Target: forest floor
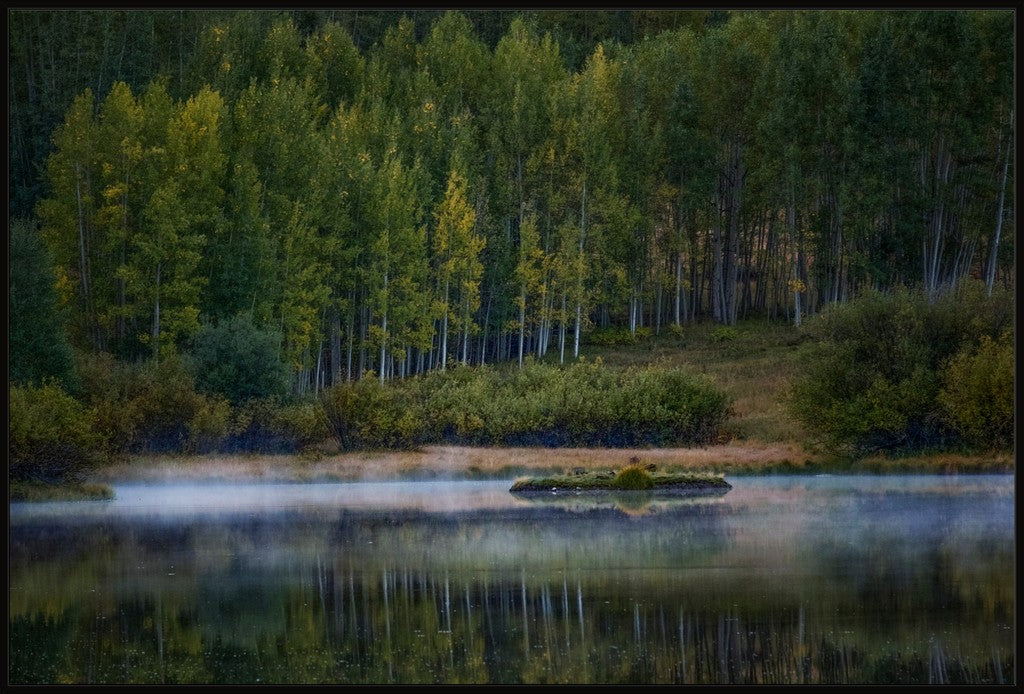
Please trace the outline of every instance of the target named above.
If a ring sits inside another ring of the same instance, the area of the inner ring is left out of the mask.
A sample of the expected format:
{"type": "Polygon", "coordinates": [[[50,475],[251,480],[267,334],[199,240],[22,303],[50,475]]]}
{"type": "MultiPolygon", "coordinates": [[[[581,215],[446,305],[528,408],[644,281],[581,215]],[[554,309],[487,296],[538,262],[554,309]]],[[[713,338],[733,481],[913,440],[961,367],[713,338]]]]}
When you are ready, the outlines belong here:
{"type": "Polygon", "coordinates": [[[599,357],[606,365],[625,366],[658,363],[684,367],[707,375],[733,398],[733,416],[728,420],[720,442],[709,446],[678,448],[596,449],[495,448],[432,446],[413,451],[340,452],[328,445],[315,452],[297,455],[259,455],[141,456],[97,470],[91,478],[98,482],[198,480],[337,481],[401,479],[507,479],[526,474],[561,474],[575,469],[612,470],[626,466],[634,456],[665,471],[708,471],[736,475],[780,473],[938,473],[1013,472],[1013,452],[978,454],[942,452],[898,456],[876,455],[856,460],[831,454],[813,446],[803,426],[790,414],[786,402],[791,384],[800,372],[806,339],[788,324],[759,321],[742,322],[731,330],[720,330],[710,325],[686,326],[681,336],[663,331],[662,336],[633,345],[584,348],[583,353],[589,362],[599,357]]]}

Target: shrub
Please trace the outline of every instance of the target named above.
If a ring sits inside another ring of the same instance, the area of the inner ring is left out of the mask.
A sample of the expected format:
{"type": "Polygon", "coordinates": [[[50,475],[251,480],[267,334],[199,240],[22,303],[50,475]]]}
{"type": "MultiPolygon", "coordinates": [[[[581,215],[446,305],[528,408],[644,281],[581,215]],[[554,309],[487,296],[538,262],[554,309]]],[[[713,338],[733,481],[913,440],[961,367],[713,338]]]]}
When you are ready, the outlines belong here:
{"type": "Polygon", "coordinates": [[[804,378],[794,386],[791,402],[794,414],[827,445],[858,452],[882,449],[911,449],[954,444],[957,436],[939,402],[942,370],[953,354],[974,348],[984,337],[997,337],[1012,320],[1012,296],[998,291],[990,298],[977,286],[965,286],[961,291],[944,295],[930,302],[924,293],[901,289],[889,294],[871,291],[846,304],[832,305],[805,325],[807,333],[818,345],[808,351],[804,378]]]}
{"type": "Polygon", "coordinates": [[[249,400],[232,411],[227,437],[220,442],[219,449],[229,452],[276,453],[292,452],[319,442],[330,435],[321,406],[316,400],[292,403],[285,403],[275,397],[249,400]]]}
{"type": "Polygon", "coordinates": [[[271,426],[273,431],[289,440],[295,448],[304,449],[321,442],[330,437],[332,433],[324,409],[318,401],[314,400],[305,401],[285,405],[276,410],[275,414],[271,421],[271,426]]]}
{"type": "Polygon", "coordinates": [[[110,353],[80,354],[76,357],[76,367],[81,385],[82,396],[93,411],[96,429],[103,436],[108,454],[114,455],[125,452],[133,446],[141,419],[141,412],[135,399],[137,388],[133,373],[134,367],[118,362],[110,353]]]}
{"type": "Polygon", "coordinates": [[[421,440],[424,425],[420,403],[405,397],[408,387],[404,384],[385,386],[371,376],[352,383],[341,384],[325,391],[321,399],[325,414],[340,447],[344,449],[365,448],[391,448],[402,449],[412,447],[421,440]]]}
{"type": "Polygon", "coordinates": [[[401,448],[440,442],[485,445],[539,445],[543,446],[677,444],[711,441],[729,411],[729,399],[707,381],[680,371],[659,366],[621,370],[603,367],[600,363],[579,363],[562,369],[528,360],[522,368],[458,368],[384,385],[370,378],[326,390],[322,397],[327,417],[342,448],[401,448]]]}
{"type": "Polygon", "coordinates": [[[73,398],[51,381],[41,386],[9,387],[9,475],[12,480],[32,480],[48,483],[67,481],[79,481],[84,470],[99,460],[103,445],[102,436],[94,429],[94,418],[84,405],[73,398]]]}
{"type": "Polygon", "coordinates": [[[714,342],[731,342],[737,339],[739,334],[735,327],[729,326],[718,326],[710,330],[709,337],[714,342]]]}
{"type": "Polygon", "coordinates": [[[106,442],[109,453],[115,455],[131,452],[188,450],[194,447],[212,448],[223,433],[224,407],[216,398],[209,398],[196,392],[193,379],[186,362],[172,353],[158,362],[120,362],[108,353],[79,355],[78,370],[84,398],[95,414],[96,427],[106,442]]]}
{"type": "Polygon", "coordinates": [[[644,490],[654,488],[654,481],[648,472],[641,467],[633,465],[621,469],[616,475],[613,482],[613,487],[624,490],[644,490]]]}
{"type": "Polygon", "coordinates": [[[228,434],[230,425],[231,409],[227,400],[222,397],[204,397],[187,424],[188,437],[187,451],[195,453],[203,453],[215,450],[228,434]]]}
{"type": "Polygon", "coordinates": [[[1008,330],[996,341],[984,335],[976,348],[960,350],[948,363],[942,373],[943,386],[939,393],[939,401],[950,424],[965,440],[975,446],[985,448],[1012,447],[1014,428],[1014,357],[1011,336],[1008,330]]]}
{"type": "Polygon", "coordinates": [[[134,449],[140,451],[180,451],[187,447],[189,439],[189,427],[194,418],[207,404],[208,400],[196,392],[193,379],[185,363],[177,356],[171,355],[161,359],[159,363],[146,362],[138,372],[138,389],[134,399],[140,415],[140,419],[134,449]]]}
{"type": "Polygon", "coordinates": [[[279,358],[280,335],[271,330],[261,329],[253,323],[247,314],[241,314],[216,324],[205,324],[194,339],[192,351],[197,387],[203,393],[224,395],[234,406],[251,399],[284,396],[287,387],[288,367],[279,358]]]}

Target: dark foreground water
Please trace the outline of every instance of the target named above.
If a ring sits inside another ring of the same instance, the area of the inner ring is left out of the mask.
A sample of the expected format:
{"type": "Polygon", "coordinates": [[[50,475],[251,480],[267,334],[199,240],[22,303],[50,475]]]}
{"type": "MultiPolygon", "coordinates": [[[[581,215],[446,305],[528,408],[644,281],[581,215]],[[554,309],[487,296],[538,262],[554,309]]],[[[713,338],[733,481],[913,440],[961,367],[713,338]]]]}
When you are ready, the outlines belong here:
{"type": "Polygon", "coordinates": [[[203,683],[295,682],[406,683],[1014,683],[1014,497],[1012,476],[926,476],[733,478],[734,489],[720,498],[663,500],[632,495],[600,500],[520,500],[506,492],[510,482],[426,482],[286,485],[118,486],[112,502],[10,504],[10,682],[203,683]]]}

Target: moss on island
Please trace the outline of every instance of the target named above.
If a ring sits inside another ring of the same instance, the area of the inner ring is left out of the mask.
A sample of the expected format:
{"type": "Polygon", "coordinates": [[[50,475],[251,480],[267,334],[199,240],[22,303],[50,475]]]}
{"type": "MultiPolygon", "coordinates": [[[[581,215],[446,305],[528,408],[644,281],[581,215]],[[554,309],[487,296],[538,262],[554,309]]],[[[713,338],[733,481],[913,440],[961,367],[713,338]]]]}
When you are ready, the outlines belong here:
{"type": "Polygon", "coordinates": [[[656,472],[653,465],[643,467],[633,464],[616,471],[584,471],[576,468],[571,474],[542,477],[525,477],[517,479],[509,490],[513,493],[556,493],[573,494],[585,492],[612,492],[635,491],[682,494],[723,494],[732,488],[721,473],[705,472],[656,472]]]}

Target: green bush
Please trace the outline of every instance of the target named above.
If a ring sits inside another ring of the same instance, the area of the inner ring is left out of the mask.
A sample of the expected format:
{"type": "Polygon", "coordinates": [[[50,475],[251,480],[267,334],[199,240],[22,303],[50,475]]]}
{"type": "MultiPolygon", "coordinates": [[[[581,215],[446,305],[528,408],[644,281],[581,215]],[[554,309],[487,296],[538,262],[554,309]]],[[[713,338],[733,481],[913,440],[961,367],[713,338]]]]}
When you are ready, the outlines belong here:
{"type": "Polygon", "coordinates": [[[709,337],[714,342],[730,342],[734,341],[738,338],[739,334],[736,328],[731,326],[718,326],[710,330],[709,337]]]}
{"type": "Polygon", "coordinates": [[[939,393],[939,401],[951,426],[970,444],[985,448],[1012,447],[1014,430],[1014,355],[1011,335],[1008,330],[996,341],[984,335],[976,348],[960,350],[949,362],[942,373],[943,386],[939,393]]]}
{"type": "Polygon", "coordinates": [[[325,415],[340,446],[344,449],[366,448],[375,449],[385,448],[400,449],[412,447],[421,439],[425,424],[420,403],[406,397],[411,388],[406,384],[386,387],[373,377],[367,377],[356,382],[341,384],[325,391],[321,399],[325,415]]]}
{"type": "Polygon", "coordinates": [[[41,386],[9,387],[9,475],[12,480],[31,480],[48,483],[68,481],[80,481],[83,471],[100,460],[103,447],[103,437],[95,430],[93,415],[84,405],[66,393],[56,384],[48,382],[41,386]]]}
{"type": "Polygon", "coordinates": [[[115,455],[133,452],[176,451],[214,448],[220,436],[226,433],[224,407],[217,399],[197,393],[187,363],[173,353],[157,362],[123,362],[106,353],[79,355],[78,370],[84,398],[95,414],[96,427],[106,441],[109,453],[115,455]]]}
{"type": "Polygon", "coordinates": [[[616,475],[613,482],[613,487],[623,490],[646,490],[654,487],[654,481],[648,472],[639,466],[629,466],[620,470],[616,475]]]}
{"type": "Polygon", "coordinates": [[[320,442],[332,434],[319,402],[312,399],[300,402],[287,402],[276,396],[249,399],[234,408],[225,396],[214,394],[205,395],[196,391],[190,365],[184,358],[171,355],[158,362],[120,362],[108,354],[80,355],[78,365],[85,399],[93,411],[96,430],[101,433],[110,455],[146,452],[293,452],[320,442]]]}
{"type": "Polygon", "coordinates": [[[114,455],[127,452],[136,442],[136,433],[141,421],[141,412],[135,399],[137,389],[133,373],[136,368],[119,362],[110,353],[87,354],[79,353],[76,360],[76,368],[81,386],[82,396],[93,412],[96,429],[103,437],[109,454],[114,455]]]}
{"type": "Polygon", "coordinates": [[[159,363],[146,362],[139,371],[139,390],[135,400],[141,419],[136,446],[136,450],[157,451],[178,451],[186,448],[189,440],[189,426],[197,414],[206,407],[208,399],[196,392],[193,379],[185,363],[173,355],[161,359],[159,363]]]}
{"type": "Polygon", "coordinates": [[[330,437],[332,433],[323,408],[317,400],[307,400],[282,406],[276,412],[271,422],[272,430],[276,433],[290,440],[297,449],[304,449],[319,443],[330,437]]]}
{"type": "Polygon", "coordinates": [[[189,421],[187,426],[188,436],[187,451],[195,453],[203,453],[215,450],[228,434],[230,426],[231,409],[227,400],[221,397],[205,397],[201,402],[189,421]]]}
{"type": "Polygon", "coordinates": [[[1012,295],[997,291],[990,299],[979,285],[968,285],[958,292],[946,294],[929,301],[923,293],[902,289],[892,293],[868,292],[850,303],[832,305],[805,325],[808,336],[817,343],[807,354],[804,377],[794,386],[791,403],[796,416],[827,445],[856,453],[882,449],[914,449],[955,444],[959,438],[939,402],[942,369],[953,355],[964,350],[972,350],[986,337],[995,338],[1012,323],[1012,295]]]}
{"type": "Polygon", "coordinates": [[[614,446],[699,443],[712,440],[729,411],[729,399],[705,380],[676,369],[658,366],[614,370],[597,363],[580,363],[564,368],[539,364],[528,358],[522,369],[511,367],[458,368],[383,385],[372,378],[328,389],[321,398],[331,427],[342,448],[404,448],[431,443],[551,446],[582,445],[614,446]]]}
{"type": "Polygon", "coordinates": [[[253,323],[248,315],[243,313],[219,323],[204,325],[194,339],[192,351],[197,387],[202,393],[223,395],[235,406],[252,399],[283,396],[287,388],[289,368],[279,358],[280,335],[271,330],[261,329],[253,323]]]}
{"type": "Polygon", "coordinates": [[[227,435],[217,447],[225,452],[270,453],[292,452],[306,448],[322,441],[331,435],[321,404],[314,399],[289,403],[274,397],[249,400],[232,411],[227,435]]]}

